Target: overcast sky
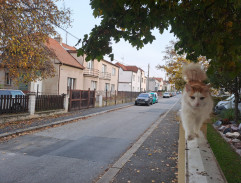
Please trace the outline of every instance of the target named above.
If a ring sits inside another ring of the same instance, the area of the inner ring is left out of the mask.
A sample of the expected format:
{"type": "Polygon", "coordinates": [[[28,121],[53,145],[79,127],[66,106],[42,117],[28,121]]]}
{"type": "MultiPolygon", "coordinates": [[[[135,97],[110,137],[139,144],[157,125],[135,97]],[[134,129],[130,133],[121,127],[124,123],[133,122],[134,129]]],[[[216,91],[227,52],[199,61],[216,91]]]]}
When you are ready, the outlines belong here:
{"type": "MultiPolygon", "coordinates": [[[[116,44],[113,43],[114,63],[118,61],[126,65],[135,65],[143,69],[147,75],[148,68],[148,64],[150,64],[150,77],[161,77],[165,79],[165,75],[164,71],[155,69],[156,65],[160,64],[164,65],[165,63],[163,59],[165,48],[171,40],[175,40],[175,36],[167,31],[165,31],[161,36],[156,29],[153,32],[157,39],[151,44],[146,45],[145,47],[140,50],[136,50],[136,48],[134,48],[127,42],[123,40],[116,44]]],[[[63,0],[57,3],[60,8],[64,6],[71,9],[72,27],[65,29],[74,36],[67,34],[67,44],[71,46],[75,46],[78,40],[75,37],[83,39],[84,34],[88,34],[94,26],[100,24],[100,19],[95,19],[92,14],[92,10],[89,4],[91,2],[88,0],[63,0]]],[[[57,29],[58,33],[60,34],[63,39],[63,42],[66,43],[66,32],[60,29],[57,29]]],[[[105,57],[106,60],[110,61],[110,57],[105,57]]]]}

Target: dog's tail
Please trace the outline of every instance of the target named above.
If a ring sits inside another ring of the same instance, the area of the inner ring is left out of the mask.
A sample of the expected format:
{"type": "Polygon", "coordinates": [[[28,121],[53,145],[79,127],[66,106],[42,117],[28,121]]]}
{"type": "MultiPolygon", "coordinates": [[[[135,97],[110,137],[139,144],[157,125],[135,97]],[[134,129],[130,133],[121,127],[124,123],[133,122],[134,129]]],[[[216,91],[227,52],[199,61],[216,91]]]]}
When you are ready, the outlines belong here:
{"type": "Polygon", "coordinates": [[[182,75],[184,80],[188,82],[193,81],[198,81],[202,82],[202,81],[206,80],[207,77],[205,72],[202,68],[201,70],[201,65],[197,63],[191,63],[189,64],[184,66],[183,68],[182,75]]]}

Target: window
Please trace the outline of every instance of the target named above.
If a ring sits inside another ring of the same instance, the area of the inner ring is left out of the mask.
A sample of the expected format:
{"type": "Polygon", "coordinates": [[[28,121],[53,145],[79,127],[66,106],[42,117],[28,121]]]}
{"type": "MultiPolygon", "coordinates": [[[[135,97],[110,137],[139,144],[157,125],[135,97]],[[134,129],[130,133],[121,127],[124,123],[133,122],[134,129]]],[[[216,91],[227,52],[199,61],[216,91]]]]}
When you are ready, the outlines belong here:
{"type": "Polygon", "coordinates": [[[102,71],[104,74],[107,70],[107,66],[104,64],[102,64],[102,71]]]}
{"type": "Polygon", "coordinates": [[[7,85],[11,85],[12,83],[12,79],[10,77],[9,73],[5,73],[5,84],[7,85]]]}
{"type": "Polygon", "coordinates": [[[96,90],[97,88],[97,81],[91,81],[91,90],[96,90]]]}
{"type": "Polygon", "coordinates": [[[68,76],[67,83],[67,91],[69,94],[69,91],[75,89],[75,85],[76,79],[74,78],[69,78],[68,76]]]}
{"type": "Polygon", "coordinates": [[[110,84],[109,83],[105,83],[105,90],[109,91],[110,89],[110,84]]]}
{"type": "Polygon", "coordinates": [[[115,76],[116,74],[116,69],[114,68],[112,68],[112,76],[115,76]]]}
{"type": "Polygon", "coordinates": [[[94,61],[90,60],[92,61],[88,61],[87,64],[87,68],[89,69],[93,69],[94,67],[94,61]]]}
{"type": "Polygon", "coordinates": [[[115,91],[115,84],[111,84],[111,91],[115,91]]]}

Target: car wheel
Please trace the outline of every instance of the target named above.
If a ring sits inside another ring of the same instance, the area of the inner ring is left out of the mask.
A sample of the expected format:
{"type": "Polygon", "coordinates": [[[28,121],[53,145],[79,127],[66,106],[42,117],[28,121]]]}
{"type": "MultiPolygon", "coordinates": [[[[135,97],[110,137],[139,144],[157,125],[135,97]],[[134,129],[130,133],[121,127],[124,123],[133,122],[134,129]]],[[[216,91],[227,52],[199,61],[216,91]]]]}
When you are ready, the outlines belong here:
{"type": "Polygon", "coordinates": [[[137,105],[137,102],[135,102],[135,105],[137,105]]]}
{"type": "Polygon", "coordinates": [[[147,102],[147,106],[150,106],[150,104],[151,103],[147,102]]]}

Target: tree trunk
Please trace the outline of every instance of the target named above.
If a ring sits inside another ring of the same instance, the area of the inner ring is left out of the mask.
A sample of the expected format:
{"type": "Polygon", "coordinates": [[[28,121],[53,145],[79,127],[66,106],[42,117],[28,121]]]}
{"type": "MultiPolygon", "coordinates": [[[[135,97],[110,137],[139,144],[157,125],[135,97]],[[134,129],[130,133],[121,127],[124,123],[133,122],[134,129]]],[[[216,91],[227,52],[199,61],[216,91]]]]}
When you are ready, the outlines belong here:
{"type": "Polygon", "coordinates": [[[235,120],[238,124],[239,114],[238,104],[239,102],[239,90],[238,83],[238,79],[236,76],[235,81],[235,120]]]}

